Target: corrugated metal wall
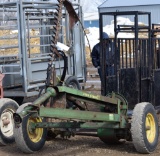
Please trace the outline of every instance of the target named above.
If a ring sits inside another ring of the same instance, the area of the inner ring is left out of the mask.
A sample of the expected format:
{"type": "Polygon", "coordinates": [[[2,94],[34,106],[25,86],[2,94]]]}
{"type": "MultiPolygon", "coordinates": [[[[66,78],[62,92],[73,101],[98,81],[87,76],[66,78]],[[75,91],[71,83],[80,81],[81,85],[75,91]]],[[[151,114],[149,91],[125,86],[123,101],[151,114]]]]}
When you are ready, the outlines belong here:
{"type": "MultiPolygon", "coordinates": [[[[105,12],[123,11],[140,11],[151,12],[151,23],[156,23],[156,24],[160,23],[160,5],[152,5],[150,6],[138,6],[134,7],[136,6],[124,7],[116,7],[108,8],[110,7],[104,8],[99,8],[99,11],[100,13],[105,12]]],[[[143,23],[147,24],[147,17],[145,16],[139,16],[139,22],[143,22],[143,23]]],[[[107,21],[104,23],[109,24],[111,23],[111,20],[113,20],[113,17],[109,17],[109,16],[105,19],[103,20],[107,21]]],[[[132,21],[134,21],[133,17],[129,16],[122,16],[128,18],[132,21]]]]}

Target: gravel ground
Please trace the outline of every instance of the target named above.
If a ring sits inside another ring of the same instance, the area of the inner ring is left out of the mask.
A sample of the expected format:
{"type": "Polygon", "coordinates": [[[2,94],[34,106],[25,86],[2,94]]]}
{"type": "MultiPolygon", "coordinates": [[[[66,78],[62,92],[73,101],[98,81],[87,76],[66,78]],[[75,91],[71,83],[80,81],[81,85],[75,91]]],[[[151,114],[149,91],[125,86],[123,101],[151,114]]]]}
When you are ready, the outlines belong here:
{"type": "MultiPolygon", "coordinates": [[[[125,144],[117,145],[110,145],[110,146],[103,143],[99,138],[95,137],[90,137],[82,136],[76,135],[78,136],[72,137],[69,139],[63,139],[59,137],[55,139],[50,141],[46,141],[46,142],[43,148],[39,151],[35,153],[31,154],[25,154],[20,151],[21,150],[17,148],[16,143],[9,145],[0,147],[0,156],[20,156],[24,155],[35,156],[105,156],[109,155],[112,156],[141,156],[144,154],[139,154],[134,147],[132,143],[133,142],[126,142],[125,144]]],[[[95,91],[95,88],[93,88],[93,85],[95,85],[94,81],[98,82],[96,78],[90,79],[91,83],[87,83],[91,86],[92,93],[94,91],[95,93],[99,92],[100,94],[100,91],[95,91]]],[[[156,156],[160,156],[160,142],[157,148],[152,154],[147,154],[149,155],[156,156]]],[[[32,101],[34,99],[30,98],[23,102],[32,101]]],[[[100,86],[99,84],[98,89],[100,86]]],[[[92,72],[95,73],[95,71],[92,72]]],[[[92,73],[91,71],[90,74],[92,73]]]]}
{"type": "MultiPolygon", "coordinates": [[[[20,155],[39,156],[105,156],[107,155],[114,156],[140,156],[144,155],[142,154],[137,153],[132,143],[133,142],[127,142],[124,144],[118,145],[114,145],[110,146],[105,144],[101,141],[100,142],[99,138],[93,137],[76,136],[71,138],[66,140],[66,139],[57,138],[51,141],[46,141],[45,146],[40,151],[33,154],[25,154],[20,151],[16,146],[16,144],[14,144],[6,146],[1,146],[0,155],[1,156],[22,156],[20,155]]],[[[159,144],[157,149],[154,152],[154,153],[148,155],[156,156],[159,156],[160,154],[160,144],[159,144]]]]}

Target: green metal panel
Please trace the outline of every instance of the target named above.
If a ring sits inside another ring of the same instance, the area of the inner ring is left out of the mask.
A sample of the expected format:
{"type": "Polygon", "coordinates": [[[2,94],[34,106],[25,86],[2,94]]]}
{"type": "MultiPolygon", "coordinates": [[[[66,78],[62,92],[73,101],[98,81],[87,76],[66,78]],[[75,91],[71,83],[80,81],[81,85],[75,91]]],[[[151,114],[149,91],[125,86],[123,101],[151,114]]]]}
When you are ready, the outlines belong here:
{"type": "Polygon", "coordinates": [[[62,118],[69,119],[75,119],[84,120],[101,121],[109,121],[120,122],[120,115],[118,114],[106,113],[98,112],[82,111],[77,110],[63,109],[55,108],[51,108],[41,107],[39,111],[39,115],[42,117],[50,117],[64,119],[62,118]]]}
{"type": "Polygon", "coordinates": [[[114,104],[118,104],[118,102],[119,100],[115,98],[106,97],[104,96],[98,95],[87,93],[83,91],[67,87],[63,86],[59,86],[61,87],[57,87],[59,91],[60,92],[64,92],[69,93],[73,95],[81,96],[81,97],[90,99],[97,100],[110,103],[114,104]]]}
{"type": "Polygon", "coordinates": [[[54,88],[48,87],[47,90],[48,91],[32,103],[34,104],[32,105],[40,105],[45,101],[52,96],[56,96],[56,92],[54,88]]]}
{"type": "Polygon", "coordinates": [[[120,128],[120,124],[116,122],[117,123],[113,122],[87,122],[82,124],[81,123],[80,128],[91,129],[106,128],[120,128]]]}
{"type": "Polygon", "coordinates": [[[118,123],[112,122],[114,123],[110,122],[88,122],[84,123],[80,122],[56,122],[58,123],[52,122],[42,122],[44,123],[40,122],[42,123],[32,123],[32,127],[43,128],[47,127],[48,128],[76,128],[91,129],[106,128],[113,128],[115,129],[120,128],[120,124],[118,123]]]}

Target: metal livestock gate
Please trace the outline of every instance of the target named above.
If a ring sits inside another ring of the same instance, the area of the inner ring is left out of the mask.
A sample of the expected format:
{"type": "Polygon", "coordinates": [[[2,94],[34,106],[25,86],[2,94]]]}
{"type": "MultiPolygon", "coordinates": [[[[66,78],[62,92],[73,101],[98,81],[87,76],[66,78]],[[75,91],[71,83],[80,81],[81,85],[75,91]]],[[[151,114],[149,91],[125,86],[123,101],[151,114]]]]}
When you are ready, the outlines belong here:
{"type": "MultiPolygon", "coordinates": [[[[40,2],[16,1],[18,2],[1,3],[0,6],[1,17],[0,34],[0,73],[5,75],[3,80],[4,96],[7,97],[19,97],[17,98],[28,96],[26,97],[37,95],[40,89],[45,85],[47,68],[49,62],[51,58],[50,55],[50,51],[51,39],[54,34],[53,30],[55,13],[57,8],[57,3],[50,2],[46,1],[47,2],[38,1],[40,2]]],[[[86,78],[86,63],[85,58],[84,37],[83,30],[80,22],[78,22],[74,25],[72,29],[69,28],[69,15],[67,11],[64,6],[62,13],[61,24],[60,29],[59,42],[64,44],[70,47],[68,51],[66,52],[68,61],[67,75],[75,75],[80,82],[84,82],[86,78]]],[[[54,60],[56,71],[56,75],[61,75],[63,70],[64,65],[62,59],[54,60]]],[[[83,24],[83,18],[81,8],[78,3],[73,6],[83,24]]]]}
{"type": "MultiPolygon", "coordinates": [[[[140,102],[144,102],[146,101],[151,102],[154,106],[158,106],[160,101],[159,94],[160,87],[159,83],[160,77],[160,54],[159,56],[160,48],[160,39],[154,37],[155,32],[160,30],[155,29],[151,29],[151,20],[150,13],[146,12],[142,12],[136,11],[130,12],[109,12],[100,14],[100,32],[104,31],[102,27],[103,25],[103,19],[105,19],[109,16],[114,16],[114,28],[115,36],[112,40],[115,46],[114,64],[114,68],[115,72],[114,75],[105,76],[106,67],[105,60],[106,59],[104,50],[102,50],[102,56],[101,56],[103,80],[102,81],[102,95],[106,95],[113,91],[118,93],[124,96],[127,100],[129,105],[129,109],[133,109],[135,105],[140,102]],[[117,25],[116,20],[118,16],[122,16],[127,15],[134,16],[135,22],[134,20],[134,25],[117,25]],[[117,38],[118,33],[133,33],[136,38],[117,38]],[[139,22],[138,17],[140,16],[147,16],[148,21],[148,25],[139,25],[138,22],[139,22]],[[145,37],[143,36],[145,33],[145,37]]],[[[100,48],[103,49],[105,48],[100,48]]]]}

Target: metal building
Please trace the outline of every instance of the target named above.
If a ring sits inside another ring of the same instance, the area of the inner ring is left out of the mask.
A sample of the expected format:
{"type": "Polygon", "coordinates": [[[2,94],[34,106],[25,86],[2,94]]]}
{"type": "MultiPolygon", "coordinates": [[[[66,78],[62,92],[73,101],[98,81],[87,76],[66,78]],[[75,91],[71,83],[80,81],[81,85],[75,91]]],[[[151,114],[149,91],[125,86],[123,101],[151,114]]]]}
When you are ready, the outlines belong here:
{"type": "Polygon", "coordinates": [[[93,12],[89,13],[84,13],[84,26],[85,28],[94,27],[99,27],[99,16],[98,12],[93,12]]]}
{"type": "MultiPolygon", "coordinates": [[[[133,0],[135,1],[123,0],[119,1],[115,0],[108,0],[102,4],[98,7],[100,13],[105,12],[123,11],[140,11],[151,12],[151,23],[160,23],[160,1],[158,0],[133,0]]],[[[139,21],[145,23],[146,25],[147,21],[147,17],[142,16],[142,17],[139,18],[139,21]]],[[[108,20],[106,21],[107,23],[105,24],[110,24],[112,19],[111,17],[105,20],[108,20]]],[[[133,17],[129,16],[123,16],[127,18],[128,18],[132,21],[134,22],[134,21],[133,17]]]]}

